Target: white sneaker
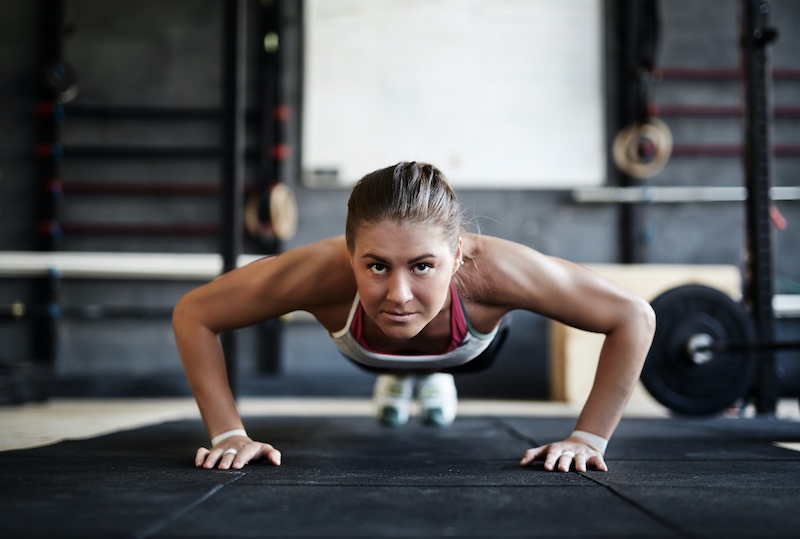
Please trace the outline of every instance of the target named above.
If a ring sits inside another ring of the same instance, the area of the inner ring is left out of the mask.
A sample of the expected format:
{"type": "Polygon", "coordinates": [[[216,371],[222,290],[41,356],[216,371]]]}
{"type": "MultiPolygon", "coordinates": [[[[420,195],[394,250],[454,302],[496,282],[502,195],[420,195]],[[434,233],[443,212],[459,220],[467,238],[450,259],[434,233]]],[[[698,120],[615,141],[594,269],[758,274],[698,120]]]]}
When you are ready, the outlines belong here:
{"type": "Polygon", "coordinates": [[[456,417],[458,401],[456,388],[453,375],[442,373],[437,373],[419,378],[417,389],[417,394],[420,405],[422,422],[427,425],[442,427],[450,426],[456,417]]]}
{"type": "Polygon", "coordinates": [[[411,410],[411,402],[413,397],[414,383],[414,378],[410,376],[401,376],[384,374],[377,377],[373,392],[373,402],[377,419],[382,425],[394,427],[404,425],[408,422],[411,410]]]}

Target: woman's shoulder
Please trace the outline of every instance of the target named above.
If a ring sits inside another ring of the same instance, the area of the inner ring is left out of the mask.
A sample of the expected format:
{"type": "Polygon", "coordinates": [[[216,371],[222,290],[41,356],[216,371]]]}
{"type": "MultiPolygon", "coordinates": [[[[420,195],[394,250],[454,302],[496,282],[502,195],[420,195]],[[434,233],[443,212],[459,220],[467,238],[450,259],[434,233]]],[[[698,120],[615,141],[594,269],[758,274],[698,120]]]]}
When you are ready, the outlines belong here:
{"type": "Polygon", "coordinates": [[[468,234],[463,237],[464,267],[463,274],[459,276],[464,295],[470,297],[476,302],[488,305],[513,308],[517,306],[515,299],[522,293],[534,291],[541,284],[535,276],[542,264],[546,264],[547,257],[530,247],[511,241],[496,237],[476,234],[468,234]]]}
{"type": "Polygon", "coordinates": [[[510,242],[496,237],[471,233],[462,235],[462,249],[464,264],[457,274],[464,290],[465,295],[470,296],[476,299],[482,298],[496,288],[496,283],[502,281],[504,271],[506,266],[503,262],[514,248],[510,242]]]}
{"type": "MultiPolygon", "coordinates": [[[[463,235],[463,250],[465,263],[471,261],[478,267],[490,268],[496,271],[505,271],[513,267],[513,262],[522,257],[540,256],[538,252],[530,247],[508,240],[497,237],[471,233],[463,235]]],[[[484,278],[492,278],[489,273],[484,278]]]]}
{"type": "Polygon", "coordinates": [[[280,270],[293,275],[285,285],[302,290],[303,302],[296,307],[310,313],[329,331],[337,331],[345,322],[351,305],[356,295],[357,290],[350,259],[350,255],[344,236],[338,236],[291,249],[278,256],[280,270]]]}
{"type": "Polygon", "coordinates": [[[355,285],[349,253],[343,234],[290,249],[275,258],[280,261],[280,266],[304,281],[305,286],[343,288],[350,284],[355,285]]]}
{"type": "Polygon", "coordinates": [[[464,263],[453,278],[473,328],[483,333],[490,333],[513,307],[505,300],[506,293],[504,289],[508,280],[507,265],[503,262],[515,248],[512,243],[493,236],[469,233],[462,235],[462,250],[464,263]]]}
{"type": "Polygon", "coordinates": [[[312,301],[311,308],[316,304],[328,304],[354,298],[356,288],[350,256],[344,236],[337,236],[293,248],[275,257],[281,272],[285,275],[286,286],[301,287],[310,292],[306,297],[312,301]]]}
{"type": "Polygon", "coordinates": [[[344,234],[323,239],[313,242],[295,247],[288,250],[284,253],[300,252],[305,254],[311,252],[324,256],[347,257],[348,255],[347,247],[344,234]]]}

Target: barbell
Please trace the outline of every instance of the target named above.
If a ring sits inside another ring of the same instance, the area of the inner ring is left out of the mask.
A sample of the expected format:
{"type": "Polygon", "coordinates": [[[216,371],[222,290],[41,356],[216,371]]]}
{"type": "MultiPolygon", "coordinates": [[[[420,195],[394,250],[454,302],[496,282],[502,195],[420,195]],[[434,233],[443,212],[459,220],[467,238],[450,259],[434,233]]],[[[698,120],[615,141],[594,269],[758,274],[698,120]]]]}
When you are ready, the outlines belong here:
{"type": "Polygon", "coordinates": [[[758,342],[753,322],[744,307],[719,290],[701,285],[684,285],[664,292],[651,302],[657,318],[656,333],[641,376],[642,384],[658,402],[677,413],[685,415],[711,415],[720,412],[745,396],[754,385],[757,369],[757,350],[800,348],[800,342],[758,342]]]}

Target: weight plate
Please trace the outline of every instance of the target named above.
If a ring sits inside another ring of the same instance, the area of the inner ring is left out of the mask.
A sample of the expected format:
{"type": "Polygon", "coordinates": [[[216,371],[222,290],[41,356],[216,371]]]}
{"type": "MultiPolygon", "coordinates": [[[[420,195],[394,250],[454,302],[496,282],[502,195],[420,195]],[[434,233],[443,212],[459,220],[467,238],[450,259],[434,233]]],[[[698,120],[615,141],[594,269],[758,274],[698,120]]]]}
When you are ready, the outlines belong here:
{"type": "Polygon", "coordinates": [[[648,392],[659,402],[677,413],[687,415],[709,415],[719,413],[744,395],[752,386],[756,372],[756,358],[753,350],[736,350],[692,349],[692,346],[728,342],[751,343],[755,342],[755,332],[750,317],[738,303],[719,290],[701,285],[685,285],[667,291],[652,301],[657,321],[656,333],[644,367],[641,379],[648,392]]]}
{"type": "Polygon", "coordinates": [[[269,242],[275,239],[283,241],[291,239],[296,232],[298,219],[298,212],[296,199],[292,190],[284,184],[278,183],[271,186],[264,194],[251,196],[245,206],[244,217],[245,227],[252,237],[269,242]]]}
{"type": "Polygon", "coordinates": [[[291,239],[296,232],[298,220],[298,212],[296,199],[292,190],[284,184],[279,183],[274,185],[270,192],[270,199],[269,204],[271,220],[275,236],[279,239],[283,241],[291,239]]]}
{"type": "Polygon", "coordinates": [[[664,122],[656,118],[650,118],[647,122],[631,124],[620,131],[615,138],[612,147],[612,156],[617,166],[621,171],[634,178],[643,179],[650,178],[662,170],[668,161],[672,152],[673,142],[670,129],[664,122]]]}

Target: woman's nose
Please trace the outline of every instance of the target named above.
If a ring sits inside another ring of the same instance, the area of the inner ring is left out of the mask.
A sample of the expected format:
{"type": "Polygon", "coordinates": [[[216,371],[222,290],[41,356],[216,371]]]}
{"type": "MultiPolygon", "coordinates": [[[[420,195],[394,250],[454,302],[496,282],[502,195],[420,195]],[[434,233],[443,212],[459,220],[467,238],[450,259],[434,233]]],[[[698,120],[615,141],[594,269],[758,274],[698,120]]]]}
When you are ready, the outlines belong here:
{"type": "Polygon", "coordinates": [[[392,279],[390,280],[389,289],[387,293],[387,299],[396,304],[401,305],[406,303],[412,299],[413,297],[411,290],[410,284],[404,275],[394,275],[392,279]]]}

